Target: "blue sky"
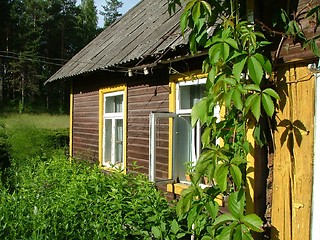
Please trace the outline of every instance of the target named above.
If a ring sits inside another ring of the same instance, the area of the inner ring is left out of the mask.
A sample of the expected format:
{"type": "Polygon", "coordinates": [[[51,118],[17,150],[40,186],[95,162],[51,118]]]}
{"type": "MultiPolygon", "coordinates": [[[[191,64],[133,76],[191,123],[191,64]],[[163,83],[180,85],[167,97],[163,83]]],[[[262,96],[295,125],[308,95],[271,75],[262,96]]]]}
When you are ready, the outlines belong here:
{"type": "MultiPolygon", "coordinates": [[[[119,8],[119,12],[123,14],[125,13],[139,2],[141,0],[122,0],[123,4],[123,6],[120,10],[119,8]]],[[[97,8],[98,14],[101,9],[102,11],[102,7],[101,6],[106,4],[106,0],[95,0],[95,4],[97,8]]],[[[103,19],[101,15],[99,13],[98,15],[99,19],[98,24],[98,26],[102,27],[103,25],[103,19]]],[[[81,0],[77,0],[77,3],[80,4],[81,0]]]]}

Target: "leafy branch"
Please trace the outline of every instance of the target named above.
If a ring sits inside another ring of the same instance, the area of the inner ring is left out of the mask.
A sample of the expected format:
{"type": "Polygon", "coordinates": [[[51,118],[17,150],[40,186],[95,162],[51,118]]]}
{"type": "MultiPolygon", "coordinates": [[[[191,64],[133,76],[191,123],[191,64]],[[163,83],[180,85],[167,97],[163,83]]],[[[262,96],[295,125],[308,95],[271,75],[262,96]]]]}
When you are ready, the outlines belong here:
{"type": "MultiPolygon", "coordinates": [[[[168,0],[170,13],[174,12],[178,6],[184,8],[180,21],[181,30],[184,36],[189,38],[189,51],[194,54],[201,50],[208,50],[208,56],[203,63],[202,69],[207,75],[206,91],[207,95],[193,107],[191,116],[193,127],[199,120],[204,131],[201,138],[203,150],[194,169],[190,174],[192,185],[182,192],[180,200],[177,205],[177,212],[179,219],[187,221],[188,230],[197,239],[252,239],[251,231],[261,232],[263,223],[257,215],[246,213],[245,189],[246,183],[246,169],[247,157],[254,143],[248,141],[248,126],[254,126],[254,137],[257,144],[262,146],[261,131],[260,119],[273,117],[275,110],[275,101],[281,99],[274,89],[267,87],[274,67],[267,56],[266,46],[273,44],[249,21],[240,17],[241,6],[237,0],[229,0],[221,1],[189,0],[182,4],[180,0],[168,0]],[[216,104],[225,109],[226,115],[219,121],[213,114],[216,104]],[[227,205],[227,213],[218,203],[217,198],[222,195],[227,205]],[[206,177],[210,184],[203,189],[200,185],[201,179],[206,177]],[[224,144],[216,145],[216,139],[222,139],[224,144]]],[[[309,46],[316,56],[320,54],[316,42],[318,35],[307,40],[299,20],[307,18],[315,22],[314,31],[319,25],[319,6],[312,7],[308,6],[293,16],[292,20],[285,11],[281,10],[280,16],[284,31],[275,31],[258,21],[262,29],[282,36],[276,58],[278,59],[283,42],[287,37],[301,43],[303,48],[309,46]]]]}

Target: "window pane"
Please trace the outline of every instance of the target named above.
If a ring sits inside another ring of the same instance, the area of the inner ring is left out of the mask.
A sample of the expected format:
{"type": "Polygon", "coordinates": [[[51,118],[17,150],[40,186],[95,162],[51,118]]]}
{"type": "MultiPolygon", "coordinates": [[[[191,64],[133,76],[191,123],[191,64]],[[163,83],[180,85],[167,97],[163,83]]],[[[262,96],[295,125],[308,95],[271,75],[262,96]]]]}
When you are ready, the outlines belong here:
{"type": "Polygon", "coordinates": [[[192,143],[191,134],[191,119],[188,115],[183,117],[179,117],[177,120],[176,135],[176,158],[177,160],[174,167],[175,169],[175,173],[176,175],[177,173],[180,180],[185,180],[185,174],[187,170],[187,165],[191,163],[192,161],[192,154],[191,141],[192,143]]]}
{"type": "Polygon", "coordinates": [[[122,163],[123,161],[123,121],[122,119],[118,119],[116,120],[115,143],[115,163],[122,163]]]}
{"type": "Polygon", "coordinates": [[[191,109],[194,105],[197,102],[203,97],[204,97],[205,88],[204,84],[200,84],[202,85],[193,85],[181,86],[179,87],[180,91],[180,109],[191,109]]]}
{"type": "Polygon", "coordinates": [[[109,113],[122,112],[123,95],[117,95],[115,96],[105,97],[105,113],[109,113]]]}
{"type": "Polygon", "coordinates": [[[108,162],[111,162],[112,156],[111,158],[112,140],[112,120],[110,119],[105,119],[104,126],[104,160],[104,164],[108,162]]]}
{"type": "Polygon", "coordinates": [[[122,112],[123,106],[122,107],[123,103],[123,95],[117,95],[119,96],[115,96],[115,112],[122,112]]]}

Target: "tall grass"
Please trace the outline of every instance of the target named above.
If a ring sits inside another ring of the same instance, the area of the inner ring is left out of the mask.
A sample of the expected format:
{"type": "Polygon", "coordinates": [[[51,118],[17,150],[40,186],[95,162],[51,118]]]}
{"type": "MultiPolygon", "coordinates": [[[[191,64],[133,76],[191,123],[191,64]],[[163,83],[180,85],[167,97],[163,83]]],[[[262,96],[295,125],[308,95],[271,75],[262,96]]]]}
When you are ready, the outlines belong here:
{"type": "Polygon", "coordinates": [[[19,114],[15,114],[13,115],[0,115],[0,120],[7,130],[8,136],[8,141],[12,147],[11,152],[12,158],[21,161],[29,157],[41,156],[42,155],[51,154],[56,148],[67,144],[68,140],[69,117],[66,115],[55,115],[43,114],[39,115],[19,114]]]}
{"type": "Polygon", "coordinates": [[[33,127],[39,128],[42,129],[56,129],[69,128],[69,116],[67,115],[59,115],[41,114],[37,115],[33,114],[1,114],[0,117],[0,122],[2,122],[9,128],[14,128],[18,126],[33,127]]]}
{"type": "Polygon", "coordinates": [[[67,135],[67,117],[54,117],[48,116],[12,115],[1,118],[6,128],[5,141],[11,146],[9,151],[11,155],[11,165],[6,171],[8,178],[7,183],[0,182],[0,239],[92,239],[151,239],[170,228],[174,218],[174,209],[170,207],[164,196],[156,190],[153,184],[149,183],[144,175],[130,173],[126,175],[118,172],[104,173],[96,166],[76,162],[70,163],[69,159],[64,155],[65,139],[67,135]]]}

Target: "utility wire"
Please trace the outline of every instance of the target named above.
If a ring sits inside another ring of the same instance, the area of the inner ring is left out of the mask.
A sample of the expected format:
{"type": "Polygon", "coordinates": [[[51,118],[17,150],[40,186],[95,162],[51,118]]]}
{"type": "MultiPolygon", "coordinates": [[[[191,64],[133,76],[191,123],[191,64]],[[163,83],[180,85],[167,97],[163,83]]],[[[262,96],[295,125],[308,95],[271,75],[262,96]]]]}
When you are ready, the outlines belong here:
{"type": "MultiPolygon", "coordinates": [[[[39,62],[41,63],[53,65],[60,66],[60,67],[64,65],[65,64],[60,64],[52,62],[51,62],[40,60],[28,58],[23,59],[25,60],[35,62],[39,62]]],[[[16,59],[17,60],[22,59],[19,57],[9,56],[0,54],[0,57],[12,59],[16,59]]]]}

